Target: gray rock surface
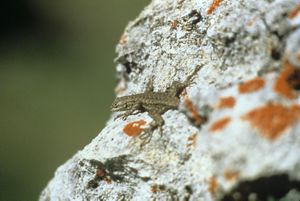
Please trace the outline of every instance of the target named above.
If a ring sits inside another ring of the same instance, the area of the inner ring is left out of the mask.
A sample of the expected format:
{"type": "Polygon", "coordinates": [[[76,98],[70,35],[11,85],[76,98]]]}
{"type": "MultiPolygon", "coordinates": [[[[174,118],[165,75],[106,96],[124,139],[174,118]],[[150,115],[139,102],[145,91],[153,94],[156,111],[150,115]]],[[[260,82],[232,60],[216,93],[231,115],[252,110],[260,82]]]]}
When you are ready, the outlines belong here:
{"type": "Polygon", "coordinates": [[[180,200],[188,201],[233,200],[300,200],[300,100],[299,96],[300,80],[300,0],[294,0],[213,0],[153,0],[134,21],[129,23],[117,47],[117,71],[119,83],[116,89],[117,97],[145,92],[147,81],[153,77],[154,91],[164,91],[174,80],[183,82],[196,66],[201,65],[201,69],[195,78],[195,83],[187,87],[185,94],[181,94],[181,102],[178,110],[169,110],[163,116],[165,123],[162,136],[158,129],[153,132],[151,141],[141,148],[142,140],[136,135],[151,123],[152,119],[145,113],[130,116],[125,120],[113,118],[118,114],[113,114],[106,126],[96,138],[82,150],[77,153],[57,170],[54,177],[40,195],[40,201],[129,200],[137,201],[146,200],[180,200]]]}

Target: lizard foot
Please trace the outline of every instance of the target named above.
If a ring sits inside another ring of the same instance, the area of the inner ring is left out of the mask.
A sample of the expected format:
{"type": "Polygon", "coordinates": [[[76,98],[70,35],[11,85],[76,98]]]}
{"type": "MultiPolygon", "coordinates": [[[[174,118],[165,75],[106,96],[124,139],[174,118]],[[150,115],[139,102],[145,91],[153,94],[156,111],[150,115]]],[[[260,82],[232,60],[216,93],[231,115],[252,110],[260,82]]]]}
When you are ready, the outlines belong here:
{"type": "Polygon", "coordinates": [[[141,112],[138,110],[129,110],[131,111],[127,111],[116,116],[114,119],[115,120],[119,118],[123,119],[121,120],[126,120],[128,116],[133,115],[135,115],[141,112]]]}
{"type": "Polygon", "coordinates": [[[163,133],[162,126],[153,125],[149,128],[144,130],[144,131],[139,137],[140,140],[141,138],[142,142],[140,146],[142,148],[151,141],[153,133],[153,132],[156,128],[160,128],[159,129],[160,132],[161,138],[163,133]]]}
{"type": "Polygon", "coordinates": [[[152,129],[151,128],[144,130],[144,131],[139,137],[140,140],[142,140],[142,142],[140,146],[140,148],[142,148],[151,141],[152,137],[152,129]]]}

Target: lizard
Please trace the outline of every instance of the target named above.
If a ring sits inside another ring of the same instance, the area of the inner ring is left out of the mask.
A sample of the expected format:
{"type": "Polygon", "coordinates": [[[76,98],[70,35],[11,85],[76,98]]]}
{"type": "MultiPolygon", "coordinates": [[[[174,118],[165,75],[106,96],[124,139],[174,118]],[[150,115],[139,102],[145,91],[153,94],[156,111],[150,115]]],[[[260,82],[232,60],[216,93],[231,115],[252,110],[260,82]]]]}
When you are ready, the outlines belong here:
{"type": "Polygon", "coordinates": [[[194,75],[198,73],[201,68],[200,66],[196,66],[192,73],[188,76],[184,82],[174,81],[172,83],[164,92],[153,92],[153,80],[152,78],[148,81],[145,92],[126,96],[118,97],[114,100],[111,106],[111,112],[125,112],[117,115],[116,119],[121,117],[124,121],[129,115],[134,115],[139,113],[148,112],[148,115],[154,120],[150,125],[150,129],[144,130],[144,134],[140,135],[140,139],[144,140],[144,145],[150,141],[149,136],[151,136],[151,132],[157,128],[159,128],[162,134],[162,127],[164,123],[162,116],[165,112],[171,109],[177,109],[179,105],[180,95],[186,87],[193,83],[193,79],[194,75]]]}

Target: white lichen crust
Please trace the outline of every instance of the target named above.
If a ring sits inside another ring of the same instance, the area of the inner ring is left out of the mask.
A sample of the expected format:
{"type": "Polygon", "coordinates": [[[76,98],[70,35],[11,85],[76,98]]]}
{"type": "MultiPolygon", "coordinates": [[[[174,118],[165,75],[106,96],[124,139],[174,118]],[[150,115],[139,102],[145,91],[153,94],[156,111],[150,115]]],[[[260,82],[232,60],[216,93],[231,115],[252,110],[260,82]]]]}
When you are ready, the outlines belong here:
{"type": "MultiPolygon", "coordinates": [[[[148,200],[159,200],[164,201],[179,200],[200,201],[221,200],[244,182],[248,182],[283,174],[296,188],[300,181],[300,9],[300,0],[208,0],[152,0],[136,20],[129,23],[117,47],[117,70],[119,81],[116,91],[118,96],[130,95],[144,92],[148,81],[153,78],[154,91],[164,92],[174,80],[183,82],[196,66],[202,66],[194,81],[181,96],[181,102],[178,110],[169,110],[163,116],[165,121],[162,134],[158,129],[154,131],[150,142],[141,148],[142,141],[138,136],[153,120],[145,113],[129,116],[126,120],[114,119],[114,113],[107,125],[95,139],[57,170],[54,177],[40,195],[40,201],[97,200],[131,200],[135,201],[148,200]]],[[[290,189],[286,196],[300,197],[299,189],[290,189]]],[[[256,195],[249,195],[253,201],[256,195]]]]}

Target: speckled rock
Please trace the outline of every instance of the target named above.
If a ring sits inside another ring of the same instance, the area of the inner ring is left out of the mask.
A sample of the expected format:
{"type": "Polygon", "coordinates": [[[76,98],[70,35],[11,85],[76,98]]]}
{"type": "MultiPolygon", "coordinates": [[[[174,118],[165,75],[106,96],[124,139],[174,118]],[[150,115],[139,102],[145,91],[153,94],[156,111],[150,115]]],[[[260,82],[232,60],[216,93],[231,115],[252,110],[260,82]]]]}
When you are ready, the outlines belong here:
{"type": "Polygon", "coordinates": [[[196,66],[202,66],[194,81],[181,96],[179,110],[168,110],[163,116],[165,122],[162,135],[159,130],[154,130],[150,142],[142,147],[139,136],[153,120],[145,113],[129,116],[127,120],[115,119],[117,113],[113,114],[107,125],[93,141],[64,164],[57,170],[54,177],[40,195],[40,201],[54,200],[135,200],[159,200],[163,201],[180,200],[188,201],[233,200],[250,201],[268,200],[295,201],[300,199],[300,8],[300,0],[241,0],[237,1],[227,0],[152,0],[136,20],[129,23],[117,47],[117,70],[119,83],[116,89],[117,96],[131,95],[144,92],[148,81],[153,79],[154,90],[163,92],[174,80],[183,82],[196,66]]]}

